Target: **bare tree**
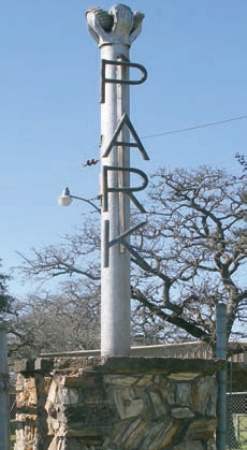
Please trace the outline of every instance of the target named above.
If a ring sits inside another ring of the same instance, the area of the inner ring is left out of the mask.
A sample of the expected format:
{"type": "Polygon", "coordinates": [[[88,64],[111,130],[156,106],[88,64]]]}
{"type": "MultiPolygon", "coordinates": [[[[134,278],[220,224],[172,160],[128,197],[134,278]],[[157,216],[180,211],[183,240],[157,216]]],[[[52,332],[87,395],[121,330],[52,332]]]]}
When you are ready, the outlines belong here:
{"type": "Polygon", "coordinates": [[[246,331],[238,324],[246,321],[245,307],[247,298],[247,291],[244,276],[247,256],[246,239],[247,235],[246,224],[247,215],[246,204],[244,200],[246,186],[244,178],[229,175],[222,171],[205,167],[195,171],[177,170],[170,172],[161,169],[154,177],[150,194],[151,206],[148,219],[148,228],[143,230],[136,243],[136,249],[143,258],[143,264],[135,262],[142,269],[134,280],[136,284],[132,296],[161,319],[177,326],[192,336],[208,342],[215,346],[215,328],[214,307],[219,302],[225,302],[227,306],[227,321],[228,337],[246,331]]]}
{"type": "MultiPolygon", "coordinates": [[[[215,306],[218,302],[225,302],[227,306],[227,322],[228,338],[243,336],[246,331],[245,324],[247,320],[246,308],[247,292],[244,274],[247,256],[247,244],[246,175],[235,176],[213,168],[202,167],[197,170],[180,170],[168,171],[164,169],[159,170],[152,178],[151,188],[146,202],[149,206],[148,225],[135,235],[132,244],[139,257],[133,256],[132,285],[133,313],[134,329],[148,335],[155,333],[158,339],[172,339],[176,335],[179,339],[198,338],[215,347],[215,306]]],[[[100,276],[99,263],[100,234],[95,220],[85,221],[81,232],[73,236],[67,236],[59,248],[52,246],[39,250],[35,249],[29,258],[25,257],[23,271],[29,276],[53,278],[59,276],[69,277],[70,280],[79,280],[82,285],[88,280],[98,289],[100,276]]]]}
{"type": "Polygon", "coordinates": [[[99,348],[99,312],[98,291],[93,291],[87,295],[83,292],[73,282],[72,285],[63,285],[63,291],[53,295],[44,292],[38,296],[30,296],[22,306],[22,310],[14,324],[16,332],[15,337],[10,340],[10,351],[15,353],[19,357],[34,357],[44,352],[51,352],[99,348]]]}
{"type": "MultiPolygon", "coordinates": [[[[13,313],[14,309],[13,308],[14,298],[9,294],[8,289],[8,282],[10,278],[9,276],[3,273],[0,273],[0,321],[7,317],[8,315],[13,313]]],[[[1,266],[1,259],[0,261],[0,268],[1,266]]]]}
{"type": "Polygon", "coordinates": [[[239,163],[242,167],[243,173],[242,177],[243,176],[246,176],[247,172],[247,160],[246,155],[242,154],[241,155],[238,151],[235,155],[235,158],[239,163]]]}
{"type": "Polygon", "coordinates": [[[97,285],[100,280],[99,251],[100,251],[100,235],[98,225],[97,215],[95,219],[86,219],[81,229],[76,233],[72,235],[66,235],[58,246],[51,245],[41,249],[32,248],[30,258],[21,254],[23,264],[20,269],[26,277],[31,277],[41,281],[44,280],[57,278],[62,276],[66,278],[79,278],[90,280],[97,285]]]}

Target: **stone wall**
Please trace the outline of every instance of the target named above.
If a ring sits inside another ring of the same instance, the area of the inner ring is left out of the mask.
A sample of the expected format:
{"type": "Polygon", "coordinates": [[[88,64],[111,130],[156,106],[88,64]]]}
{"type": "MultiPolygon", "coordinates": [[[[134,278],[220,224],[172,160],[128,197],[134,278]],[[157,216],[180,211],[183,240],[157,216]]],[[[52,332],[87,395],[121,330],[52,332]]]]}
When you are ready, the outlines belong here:
{"type": "Polygon", "coordinates": [[[62,358],[50,360],[23,361],[19,367],[17,386],[17,439],[15,450],[171,450],[215,450],[216,408],[216,387],[215,374],[222,362],[199,360],[187,360],[152,358],[119,358],[109,359],[104,363],[94,358],[62,358]]]}

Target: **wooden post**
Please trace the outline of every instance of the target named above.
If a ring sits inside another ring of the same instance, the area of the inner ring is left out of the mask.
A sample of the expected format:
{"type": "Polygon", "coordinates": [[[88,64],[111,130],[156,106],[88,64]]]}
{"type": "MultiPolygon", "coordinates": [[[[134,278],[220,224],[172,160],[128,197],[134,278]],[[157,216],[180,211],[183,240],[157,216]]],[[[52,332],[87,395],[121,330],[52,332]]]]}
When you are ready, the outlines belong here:
{"type": "Polygon", "coordinates": [[[0,450],[9,450],[9,403],[8,380],[8,369],[7,352],[7,348],[6,327],[4,323],[0,323],[0,450]]]}

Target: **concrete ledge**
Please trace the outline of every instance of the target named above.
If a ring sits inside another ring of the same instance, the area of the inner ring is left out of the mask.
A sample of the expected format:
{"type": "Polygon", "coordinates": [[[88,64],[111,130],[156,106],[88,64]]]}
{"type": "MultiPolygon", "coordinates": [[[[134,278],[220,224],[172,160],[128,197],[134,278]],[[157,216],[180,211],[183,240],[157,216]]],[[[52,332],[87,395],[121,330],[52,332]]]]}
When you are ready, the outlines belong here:
{"type": "Polygon", "coordinates": [[[168,375],[170,374],[183,372],[197,374],[211,375],[218,371],[222,367],[224,366],[225,362],[221,360],[204,360],[196,359],[180,360],[176,358],[135,358],[110,358],[101,366],[95,367],[95,370],[105,373],[120,374],[127,374],[138,373],[143,374],[147,373],[154,374],[164,373],[168,375]]]}

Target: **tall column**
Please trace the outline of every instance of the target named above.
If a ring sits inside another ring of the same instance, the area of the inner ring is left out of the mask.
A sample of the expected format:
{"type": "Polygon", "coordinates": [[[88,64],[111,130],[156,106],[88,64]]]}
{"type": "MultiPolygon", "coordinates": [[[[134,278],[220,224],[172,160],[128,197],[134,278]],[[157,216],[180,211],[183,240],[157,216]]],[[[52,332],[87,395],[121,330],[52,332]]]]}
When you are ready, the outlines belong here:
{"type": "Polygon", "coordinates": [[[6,328],[4,324],[0,322],[0,450],[9,450],[9,403],[8,380],[8,372],[7,351],[7,347],[6,328]]]}
{"type": "MultiPolygon", "coordinates": [[[[101,284],[101,357],[116,356],[128,356],[130,347],[130,255],[124,246],[114,244],[109,250],[109,264],[106,264],[106,237],[111,241],[115,239],[129,228],[130,212],[129,197],[123,192],[109,192],[107,208],[102,207],[102,243],[101,284]]],[[[129,81],[129,69],[127,65],[107,64],[104,67],[104,75],[102,87],[101,110],[101,151],[102,181],[105,175],[103,174],[105,166],[129,168],[129,148],[125,145],[115,145],[109,153],[104,157],[104,150],[112,139],[118,124],[124,113],[129,114],[129,84],[104,81],[105,80],[116,80],[129,81]]],[[[129,50],[133,41],[141,31],[141,23],[144,16],[140,13],[133,13],[130,8],[124,5],[118,5],[113,7],[107,12],[97,8],[90,9],[86,14],[89,30],[98,44],[102,61],[123,62],[129,61],[129,50]]],[[[130,178],[128,171],[108,170],[107,175],[108,188],[129,188],[130,178]]],[[[118,138],[118,142],[129,142],[129,131],[127,127],[123,128],[118,138]]]]}
{"type": "MultiPolygon", "coordinates": [[[[226,401],[227,383],[227,367],[225,366],[218,371],[217,376],[218,389],[217,404],[217,425],[216,438],[217,450],[226,450],[227,432],[227,405],[226,401]]],[[[226,328],[227,323],[226,310],[226,305],[222,303],[218,303],[216,307],[216,358],[222,359],[226,361],[227,357],[227,343],[226,328]]]]}

